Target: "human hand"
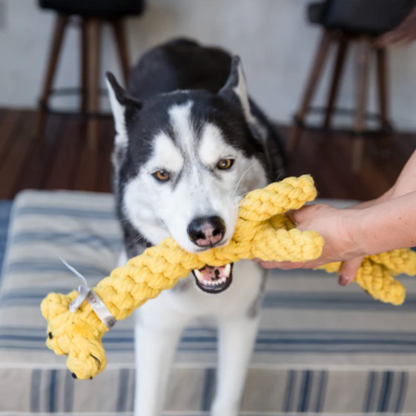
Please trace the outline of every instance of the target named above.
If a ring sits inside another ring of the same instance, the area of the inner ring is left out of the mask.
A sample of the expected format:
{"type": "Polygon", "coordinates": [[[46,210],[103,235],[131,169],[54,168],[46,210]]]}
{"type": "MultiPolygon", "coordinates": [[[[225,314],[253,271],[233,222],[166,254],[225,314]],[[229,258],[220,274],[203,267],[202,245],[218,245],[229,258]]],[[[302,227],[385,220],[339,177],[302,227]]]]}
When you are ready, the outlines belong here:
{"type": "Polygon", "coordinates": [[[283,270],[287,270],[299,268],[315,268],[328,263],[340,261],[344,261],[339,274],[339,283],[342,285],[347,285],[353,280],[362,262],[364,255],[357,241],[353,238],[354,232],[359,226],[360,219],[359,210],[340,210],[324,204],[317,204],[304,207],[299,210],[287,213],[288,216],[298,229],[302,231],[313,230],[319,232],[323,237],[325,242],[322,254],[318,259],[302,263],[282,262],[264,262],[256,259],[262,267],[266,269],[278,268],[283,270]]]}
{"type": "MultiPolygon", "coordinates": [[[[327,205],[317,205],[307,206],[298,211],[288,213],[289,218],[293,221],[300,230],[315,230],[323,236],[325,243],[321,257],[317,260],[303,263],[279,262],[264,262],[260,260],[255,260],[263,267],[267,269],[278,268],[284,270],[299,268],[315,268],[327,263],[335,261],[343,261],[339,281],[341,285],[348,285],[355,277],[365,254],[373,254],[400,247],[385,248],[370,253],[369,250],[374,250],[374,244],[367,244],[367,250],[360,248],[364,234],[363,217],[359,212],[371,210],[381,206],[386,207],[381,211],[376,209],[377,214],[369,214],[373,218],[381,218],[381,221],[386,221],[386,215],[392,212],[391,202],[416,192],[416,150],[407,163],[393,187],[379,198],[352,206],[344,210],[339,210],[327,205]]],[[[405,244],[399,247],[412,246],[416,245],[410,236],[405,244]]],[[[377,236],[373,235],[373,241],[381,243],[379,233],[377,236]]],[[[395,225],[393,234],[397,234],[401,228],[395,225]]],[[[397,235],[395,240],[389,235],[389,242],[400,240],[397,235]]],[[[397,205],[403,209],[403,201],[397,205]]],[[[413,13],[416,21],[416,7],[413,13]]],[[[406,227],[411,231],[412,227],[406,227]]]]}

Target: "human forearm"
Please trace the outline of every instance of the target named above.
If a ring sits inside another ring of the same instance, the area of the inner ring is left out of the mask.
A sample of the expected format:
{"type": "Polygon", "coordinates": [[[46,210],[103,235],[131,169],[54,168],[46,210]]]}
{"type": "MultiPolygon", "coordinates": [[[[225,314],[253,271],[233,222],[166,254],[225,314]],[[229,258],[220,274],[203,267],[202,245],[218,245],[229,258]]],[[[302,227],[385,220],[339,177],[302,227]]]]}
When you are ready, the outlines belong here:
{"type": "Polygon", "coordinates": [[[412,192],[407,194],[363,210],[358,213],[353,213],[348,219],[351,232],[351,238],[358,249],[357,251],[363,255],[370,255],[401,248],[416,246],[416,192],[412,192]]]}

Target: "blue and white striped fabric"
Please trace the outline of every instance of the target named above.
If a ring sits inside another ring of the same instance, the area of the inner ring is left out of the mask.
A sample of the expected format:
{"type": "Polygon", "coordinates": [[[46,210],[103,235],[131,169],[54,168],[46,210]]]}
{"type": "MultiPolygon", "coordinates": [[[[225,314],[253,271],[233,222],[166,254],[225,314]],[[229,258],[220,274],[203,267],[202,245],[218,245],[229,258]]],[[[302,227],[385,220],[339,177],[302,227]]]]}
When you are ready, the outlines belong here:
{"type": "MultiPolygon", "coordinates": [[[[289,272],[274,272],[270,275],[262,304],[261,326],[247,380],[242,408],[245,416],[315,413],[332,414],[395,413],[416,414],[416,278],[401,278],[408,289],[407,301],[402,307],[395,307],[375,302],[356,286],[339,288],[335,278],[322,272],[293,271],[289,272]]],[[[120,231],[114,213],[112,197],[108,195],[58,191],[54,192],[26,191],[18,196],[12,210],[9,239],[0,291],[0,414],[63,413],[112,415],[133,410],[134,358],[133,318],[121,322],[103,338],[108,360],[108,368],[95,380],[83,382],[73,380],[66,369],[64,357],[58,357],[45,347],[46,325],[38,307],[44,296],[51,291],[68,292],[78,285],[76,278],[64,268],[58,258],[63,257],[84,274],[92,285],[109,273],[115,265],[121,245],[120,231]]],[[[207,327],[190,327],[184,332],[179,346],[171,379],[165,414],[194,416],[207,415],[215,391],[217,331],[207,323],[207,327]]]]}

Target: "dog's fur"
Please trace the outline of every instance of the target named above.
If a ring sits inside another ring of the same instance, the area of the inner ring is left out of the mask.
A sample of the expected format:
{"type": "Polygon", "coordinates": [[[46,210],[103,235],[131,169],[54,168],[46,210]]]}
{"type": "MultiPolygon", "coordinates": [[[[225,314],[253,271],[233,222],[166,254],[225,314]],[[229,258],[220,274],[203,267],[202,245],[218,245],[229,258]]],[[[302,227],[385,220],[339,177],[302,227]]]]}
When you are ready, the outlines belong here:
{"type": "MultiPolygon", "coordinates": [[[[233,234],[237,216],[239,199],[250,190],[261,187],[283,176],[283,154],[278,134],[255,104],[249,99],[240,60],[219,49],[203,47],[193,41],[178,39],[153,49],[144,55],[132,72],[128,92],[119,86],[111,74],[107,75],[110,98],[116,126],[115,150],[113,155],[114,175],[114,188],[119,219],[124,235],[124,252],[120,261],[124,263],[128,258],[141,254],[147,246],[155,245],[170,235],[185,249],[191,253],[202,249],[190,239],[187,229],[195,218],[203,218],[215,215],[222,219],[226,227],[221,244],[227,243],[233,234]],[[155,172],[162,170],[169,172],[169,181],[163,183],[155,178],[155,172]],[[218,161],[232,159],[232,167],[227,170],[218,169],[218,161]]],[[[192,274],[180,281],[174,289],[164,292],[157,298],[145,304],[137,311],[136,348],[138,375],[136,386],[136,404],[135,411],[137,416],[159,416],[162,411],[171,365],[179,337],[184,327],[195,318],[209,316],[214,317],[219,326],[219,365],[217,391],[212,410],[213,415],[231,416],[237,415],[242,395],[246,372],[258,328],[258,304],[264,282],[264,273],[254,262],[242,261],[234,266],[233,273],[224,289],[207,294],[192,274]]]]}

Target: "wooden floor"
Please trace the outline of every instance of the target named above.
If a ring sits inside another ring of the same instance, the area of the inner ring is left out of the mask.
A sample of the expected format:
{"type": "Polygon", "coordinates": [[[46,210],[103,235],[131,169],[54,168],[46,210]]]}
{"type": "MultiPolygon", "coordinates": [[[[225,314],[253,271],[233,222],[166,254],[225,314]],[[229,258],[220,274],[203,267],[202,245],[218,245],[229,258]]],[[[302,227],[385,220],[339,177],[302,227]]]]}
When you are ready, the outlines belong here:
{"type": "MultiPolygon", "coordinates": [[[[29,111],[0,109],[0,199],[11,199],[22,189],[62,189],[107,192],[111,191],[111,173],[110,158],[114,133],[112,118],[102,119],[100,129],[100,146],[98,151],[89,150],[85,140],[85,123],[78,116],[61,116],[51,115],[48,120],[44,137],[40,143],[32,139],[35,117],[34,111],[29,111]]],[[[404,164],[416,147],[416,134],[395,134],[392,140],[392,156],[387,160],[379,160],[374,140],[368,142],[364,164],[360,174],[354,175],[351,171],[351,139],[346,137],[325,135],[309,132],[303,135],[299,149],[288,165],[288,175],[312,174],[315,179],[320,197],[327,198],[358,199],[365,200],[374,198],[382,194],[393,184],[404,164]]],[[[286,132],[286,128],[281,129],[286,132]]]]}

